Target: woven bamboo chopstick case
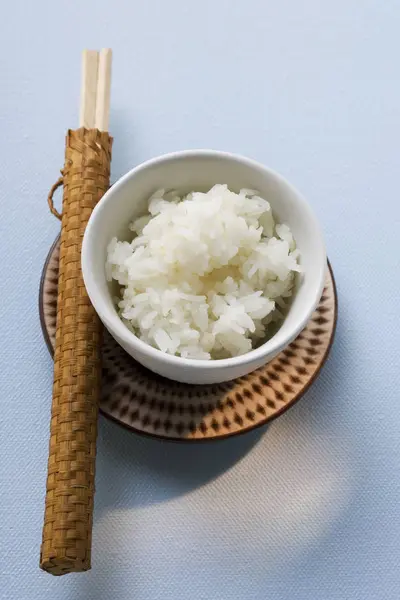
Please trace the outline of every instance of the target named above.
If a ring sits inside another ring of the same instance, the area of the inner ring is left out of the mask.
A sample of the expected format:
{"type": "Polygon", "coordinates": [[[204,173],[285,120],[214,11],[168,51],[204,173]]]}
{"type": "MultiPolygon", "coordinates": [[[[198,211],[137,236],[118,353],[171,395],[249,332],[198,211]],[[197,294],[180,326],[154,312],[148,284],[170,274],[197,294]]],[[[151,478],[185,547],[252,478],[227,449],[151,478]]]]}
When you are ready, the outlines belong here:
{"type": "Polygon", "coordinates": [[[54,363],[54,380],[51,419],[47,487],[43,533],[40,562],[41,568],[55,575],[88,570],[91,566],[91,545],[97,425],[100,378],[100,348],[101,328],[99,320],[90,302],[85,289],[81,271],[81,246],[86,224],[95,205],[109,187],[112,138],[105,132],[81,128],[67,133],[63,182],[64,187],[57,306],[57,326],[54,363]]]}

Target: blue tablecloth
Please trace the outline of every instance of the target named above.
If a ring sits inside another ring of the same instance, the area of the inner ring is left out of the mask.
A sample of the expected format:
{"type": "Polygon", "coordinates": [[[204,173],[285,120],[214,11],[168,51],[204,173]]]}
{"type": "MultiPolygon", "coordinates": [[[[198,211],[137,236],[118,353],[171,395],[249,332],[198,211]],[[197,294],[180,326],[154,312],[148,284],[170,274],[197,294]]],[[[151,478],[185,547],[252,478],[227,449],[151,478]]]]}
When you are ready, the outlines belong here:
{"type": "Polygon", "coordinates": [[[400,562],[399,249],[400,202],[398,190],[400,123],[399,43],[400,5],[396,0],[317,0],[266,2],[259,0],[163,0],[6,1],[1,9],[1,78],[0,263],[2,290],[0,305],[0,418],[1,597],[5,600],[172,600],[180,597],[201,600],[397,600],[400,596],[400,562]],[[305,194],[321,221],[338,285],[340,314],[335,346],[320,378],[296,406],[267,429],[213,445],[183,446],[140,438],[101,418],[98,445],[97,482],[92,572],[53,579],[38,568],[44,500],[53,365],[41,335],[37,306],[38,285],[43,261],[60,225],[47,210],[46,196],[62,165],[65,129],[77,126],[81,49],[110,46],[114,49],[111,131],[115,138],[112,180],[143,160],[171,150],[209,146],[248,155],[280,171],[305,194]]]}

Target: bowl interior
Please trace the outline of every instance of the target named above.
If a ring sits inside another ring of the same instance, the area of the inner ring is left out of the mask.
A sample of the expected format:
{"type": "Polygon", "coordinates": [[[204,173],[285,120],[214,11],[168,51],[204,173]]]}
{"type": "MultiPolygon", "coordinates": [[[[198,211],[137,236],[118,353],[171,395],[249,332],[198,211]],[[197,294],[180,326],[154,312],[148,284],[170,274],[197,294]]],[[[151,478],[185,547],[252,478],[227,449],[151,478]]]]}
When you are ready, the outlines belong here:
{"type": "Polygon", "coordinates": [[[90,276],[90,287],[96,290],[96,308],[101,304],[101,317],[106,315],[109,326],[116,319],[121,323],[117,314],[112,297],[112,291],[105,278],[106,249],[110,239],[116,235],[119,239],[132,240],[132,233],[128,227],[129,223],[146,212],[148,198],[158,188],[175,189],[184,194],[192,190],[206,191],[217,183],[225,183],[236,193],[242,188],[257,189],[261,196],[270,202],[276,221],[289,224],[301,254],[301,262],[304,272],[299,278],[297,290],[285,319],[273,339],[276,346],[289,342],[304,327],[322,292],[326,262],[324,246],[318,224],[309,207],[296,190],[277,174],[250,160],[233,155],[209,151],[194,151],[168,155],[145,163],[127,174],[108,191],[93,212],[86,231],[84,248],[86,264],[90,266],[90,273],[85,272],[85,282],[90,276]]]}

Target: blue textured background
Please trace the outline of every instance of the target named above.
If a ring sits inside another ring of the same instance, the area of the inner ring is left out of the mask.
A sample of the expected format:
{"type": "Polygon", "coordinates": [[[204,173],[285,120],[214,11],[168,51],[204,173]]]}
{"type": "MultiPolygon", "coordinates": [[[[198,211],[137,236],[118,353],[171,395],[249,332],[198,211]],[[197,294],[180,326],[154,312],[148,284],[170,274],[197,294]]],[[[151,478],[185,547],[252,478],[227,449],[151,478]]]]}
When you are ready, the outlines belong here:
{"type": "Polygon", "coordinates": [[[0,31],[1,64],[0,273],[2,292],[0,307],[0,478],[0,597],[5,600],[170,600],[183,597],[199,600],[399,600],[400,568],[399,244],[396,240],[400,224],[399,175],[400,105],[399,55],[400,3],[396,0],[282,0],[278,2],[221,0],[118,0],[12,1],[3,4],[0,31]],[[111,130],[114,135],[113,179],[143,160],[166,151],[198,147],[211,147],[246,154],[280,171],[304,193],[322,221],[340,295],[340,318],[335,346],[321,377],[300,403],[266,430],[220,444],[186,447],[142,439],[101,418],[98,448],[97,483],[92,572],[56,579],[38,570],[45,484],[52,374],[52,364],[41,335],[37,310],[38,283],[43,262],[59,226],[47,211],[46,195],[63,162],[64,132],[77,124],[81,49],[111,46],[114,51],[111,130]]]}

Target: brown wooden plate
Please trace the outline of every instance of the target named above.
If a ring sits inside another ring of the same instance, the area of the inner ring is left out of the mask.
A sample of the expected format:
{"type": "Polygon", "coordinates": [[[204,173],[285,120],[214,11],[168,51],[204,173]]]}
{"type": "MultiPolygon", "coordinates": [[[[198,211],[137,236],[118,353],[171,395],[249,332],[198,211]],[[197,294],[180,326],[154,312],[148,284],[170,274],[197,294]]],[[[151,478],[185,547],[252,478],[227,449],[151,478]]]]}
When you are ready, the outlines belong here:
{"type": "MultiPolygon", "coordinates": [[[[279,416],[299,399],[317,377],[326,359],[334,338],[337,318],[337,292],[330,264],[325,287],[320,303],[306,327],[293,343],[271,362],[251,374],[228,383],[198,386],[174,382],[157,375],[143,367],[127,354],[108,333],[104,332],[102,386],[100,409],[103,414],[138,433],[178,441],[196,441],[223,438],[248,431],[279,416]]],[[[53,354],[56,327],[56,313],[58,278],[59,242],[58,237],[50,250],[43,269],[39,297],[39,306],[42,329],[49,350],[53,354]]]]}

